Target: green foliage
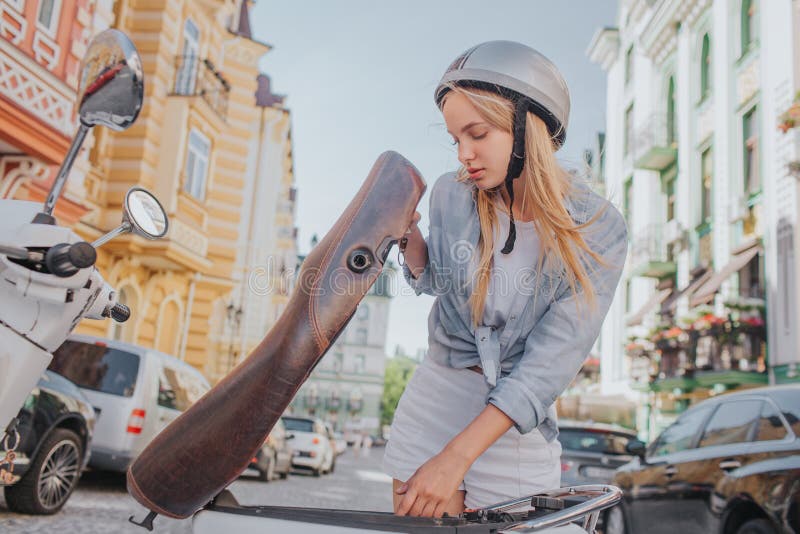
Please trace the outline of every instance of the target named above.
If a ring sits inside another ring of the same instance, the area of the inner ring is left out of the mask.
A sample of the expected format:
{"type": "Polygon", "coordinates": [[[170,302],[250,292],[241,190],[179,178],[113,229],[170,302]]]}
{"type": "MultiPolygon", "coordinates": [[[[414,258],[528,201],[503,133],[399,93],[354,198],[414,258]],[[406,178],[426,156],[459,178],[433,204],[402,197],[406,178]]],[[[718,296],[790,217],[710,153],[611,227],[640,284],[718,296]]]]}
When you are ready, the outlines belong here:
{"type": "Polygon", "coordinates": [[[386,425],[391,424],[397,405],[402,394],[417,365],[417,362],[409,358],[402,356],[397,356],[387,360],[385,371],[383,395],[381,401],[381,424],[386,425]]]}

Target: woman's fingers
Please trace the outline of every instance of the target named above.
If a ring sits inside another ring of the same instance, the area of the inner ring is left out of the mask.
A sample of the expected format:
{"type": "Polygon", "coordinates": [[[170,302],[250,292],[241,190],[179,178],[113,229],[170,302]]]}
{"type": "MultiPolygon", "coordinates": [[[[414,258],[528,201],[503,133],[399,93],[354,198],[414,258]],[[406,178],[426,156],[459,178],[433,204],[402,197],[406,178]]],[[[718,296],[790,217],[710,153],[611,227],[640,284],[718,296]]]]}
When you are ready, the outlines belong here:
{"type": "Polygon", "coordinates": [[[419,212],[415,212],[410,225],[409,226],[406,232],[406,234],[411,234],[416,227],[421,218],[421,214],[419,212]]]}
{"type": "Polygon", "coordinates": [[[438,504],[436,506],[433,513],[433,517],[439,518],[443,517],[444,514],[447,508],[447,502],[442,501],[438,504]]]}
{"type": "Polygon", "coordinates": [[[401,500],[398,507],[396,515],[401,516],[408,515],[412,507],[415,503],[417,495],[416,496],[416,491],[408,487],[405,494],[401,500]]]}
{"type": "Polygon", "coordinates": [[[427,499],[419,495],[418,495],[415,501],[408,514],[413,517],[421,517],[423,511],[428,503],[427,499]]]}
{"type": "Polygon", "coordinates": [[[420,513],[420,517],[433,517],[437,506],[437,501],[428,501],[423,507],[420,513]]]}

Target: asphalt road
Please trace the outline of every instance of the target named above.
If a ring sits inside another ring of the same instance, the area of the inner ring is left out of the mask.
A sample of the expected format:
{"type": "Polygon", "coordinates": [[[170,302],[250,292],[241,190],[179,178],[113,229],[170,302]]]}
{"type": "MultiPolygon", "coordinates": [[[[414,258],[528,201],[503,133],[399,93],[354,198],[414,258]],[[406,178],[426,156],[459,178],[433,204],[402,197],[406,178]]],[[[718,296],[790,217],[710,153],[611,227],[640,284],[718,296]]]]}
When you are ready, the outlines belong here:
{"type": "MultiPolygon", "coordinates": [[[[241,505],[278,505],[378,511],[391,511],[391,480],[379,470],[383,449],[375,448],[367,456],[355,456],[350,449],[338,457],[335,472],[318,478],[303,473],[293,473],[286,479],[265,483],[245,475],[229,487],[241,505]]],[[[28,516],[9,512],[4,501],[0,496],[0,533],[52,534],[96,534],[112,532],[116,534],[147,534],[145,530],[128,523],[128,516],[135,515],[140,521],[147,512],[126,493],[124,475],[88,472],[83,475],[78,487],[62,510],[53,516],[28,516]]],[[[155,533],[191,534],[191,520],[175,520],[159,517],[155,521],[155,533]]]]}

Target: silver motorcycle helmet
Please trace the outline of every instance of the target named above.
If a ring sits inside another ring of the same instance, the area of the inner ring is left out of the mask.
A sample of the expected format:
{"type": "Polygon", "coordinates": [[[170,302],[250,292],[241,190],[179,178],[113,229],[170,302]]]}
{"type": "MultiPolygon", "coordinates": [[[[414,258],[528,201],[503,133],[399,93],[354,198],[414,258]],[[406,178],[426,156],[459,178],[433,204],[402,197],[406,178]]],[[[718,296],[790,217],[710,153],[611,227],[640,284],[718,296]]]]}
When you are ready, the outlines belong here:
{"type": "MultiPolygon", "coordinates": [[[[512,206],[514,199],[512,181],[521,175],[525,159],[525,143],[526,115],[528,111],[539,117],[547,127],[556,150],[562,146],[565,140],[570,108],[570,97],[567,85],[562,75],[552,62],[536,50],[520,43],[509,41],[490,41],[472,47],[457,57],[446,70],[436,88],[435,99],[437,105],[441,110],[446,95],[452,86],[479,88],[494,92],[510,100],[514,105],[513,147],[505,182],[512,206]]],[[[512,211],[509,234],[502,252],[508,255],[513,249],[516,233],[512,211]]]]}

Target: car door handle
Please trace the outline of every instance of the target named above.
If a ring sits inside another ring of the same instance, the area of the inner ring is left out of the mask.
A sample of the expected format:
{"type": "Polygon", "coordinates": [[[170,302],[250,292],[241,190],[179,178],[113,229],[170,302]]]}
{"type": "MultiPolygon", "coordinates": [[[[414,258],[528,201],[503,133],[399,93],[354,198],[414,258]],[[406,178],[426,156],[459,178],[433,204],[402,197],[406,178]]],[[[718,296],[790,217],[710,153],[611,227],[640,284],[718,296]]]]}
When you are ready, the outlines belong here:
{"type": "Polygon", "coordinates": [[[727,459],[722,461],[721,461],[719,465],[720,469],[727,471],[730,470],[737,469],[741,467],[741,463],[737,460],[733,459],[727,459]]]}
{"type": "Polygon", "coordinates": [[[676,475],[678,471],[677,467],[673,466],[670,465],[665,468],[664,471],[665,476],[670,477],[674,476],[676,475]]]}

